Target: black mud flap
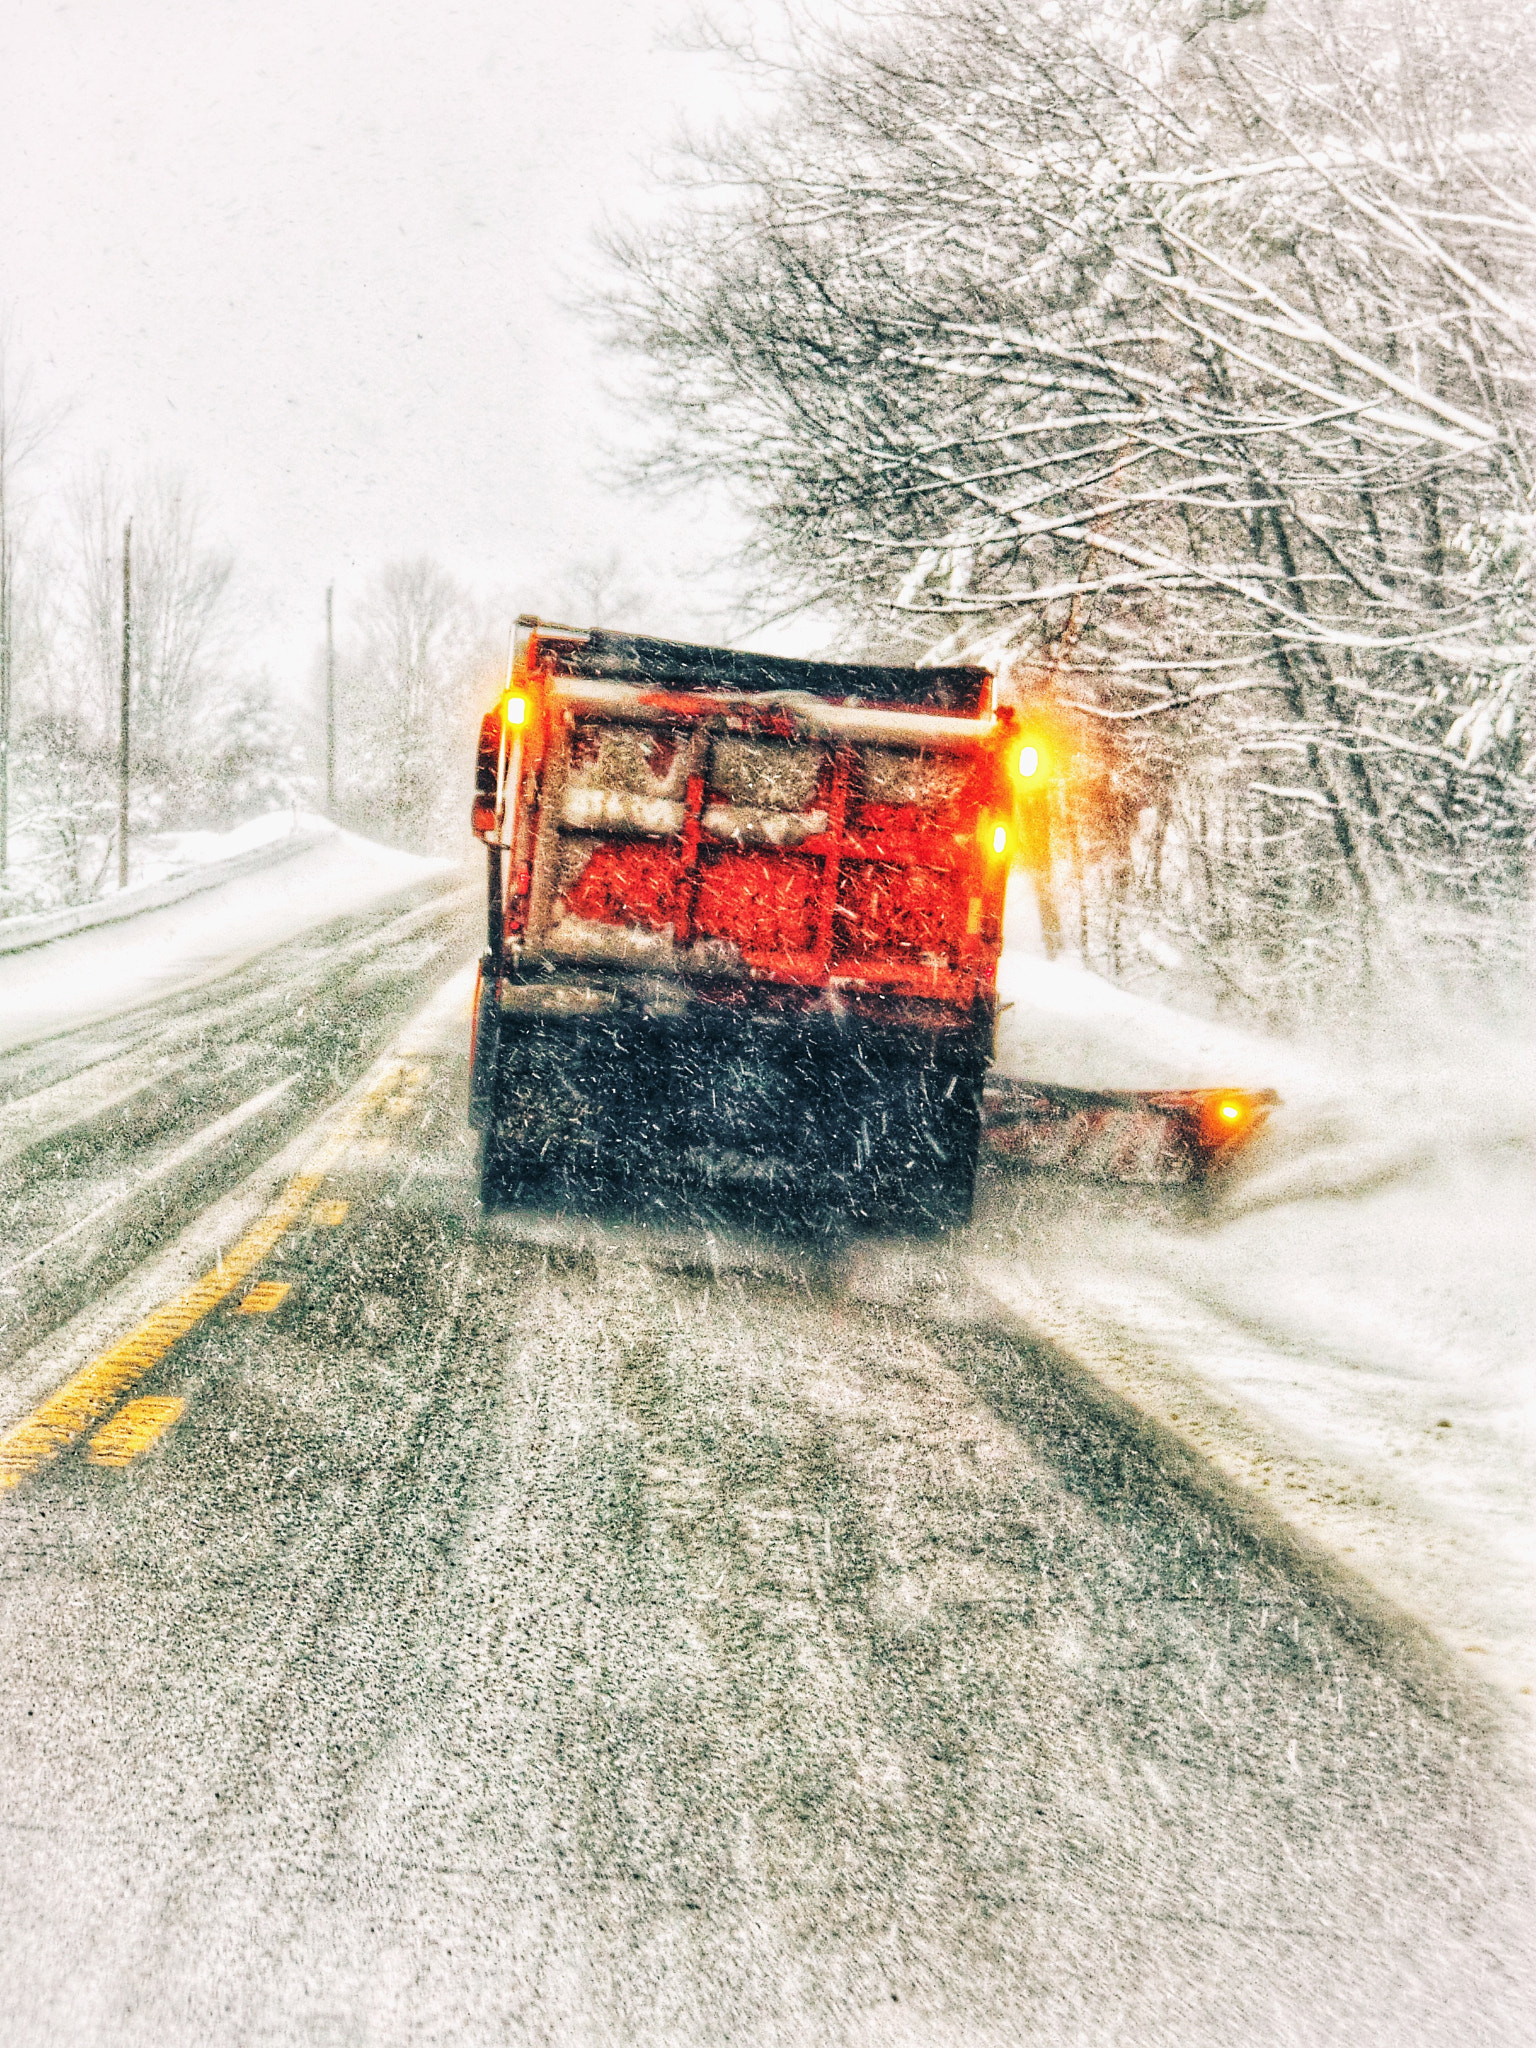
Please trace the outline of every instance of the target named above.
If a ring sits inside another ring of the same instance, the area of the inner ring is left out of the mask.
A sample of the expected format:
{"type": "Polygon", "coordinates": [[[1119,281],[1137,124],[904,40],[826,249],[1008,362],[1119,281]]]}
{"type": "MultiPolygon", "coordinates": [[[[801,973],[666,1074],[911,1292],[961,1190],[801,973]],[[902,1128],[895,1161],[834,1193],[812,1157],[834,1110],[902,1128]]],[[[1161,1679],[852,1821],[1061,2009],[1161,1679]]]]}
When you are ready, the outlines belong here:
{"type": "Polygon", "coordinates": [[[1236,1155],[1257,1134],[1280,1099],[1274,1090],[1087,1091],[993,1075],[988,1078],[983,1097],[983,1137],[989,1152],[1027,1169],[1063,1171],[1084,1178],[1149,1185],[1179,1185],[1202,1182],[1236,1155]]]}
{"type": "Polygon", "coordinates": [[[472,1128],[484,1130],[491,1121],[497,1064],[499,1055],[500,1015],[496,1000],[496,984],[490,956],[486,954],[481,960],[478,974],[472,1032],[468,1111],[468,1121],[472,1128]]]}

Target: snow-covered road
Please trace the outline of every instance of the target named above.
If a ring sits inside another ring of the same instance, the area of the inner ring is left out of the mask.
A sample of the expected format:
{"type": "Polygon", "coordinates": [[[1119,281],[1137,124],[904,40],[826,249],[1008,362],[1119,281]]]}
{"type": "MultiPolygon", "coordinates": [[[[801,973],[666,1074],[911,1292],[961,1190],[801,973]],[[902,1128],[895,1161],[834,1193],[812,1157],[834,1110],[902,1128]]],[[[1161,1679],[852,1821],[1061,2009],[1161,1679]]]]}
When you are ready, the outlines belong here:
{"type": "Polygon", "coordinates": [[[231,834],[169,834],[183,858],[166,872],[193,893],[160,907],[152,884],[121,899],[109,897],[75,915],[99,919],[73,935],[34,946],[29,939],[51,919],[21,919],[0,931],[9,946],[26,937],[27,950],[0,952],[0,1053],[96,1020],[120,1017],[142,1006],[221,979],[336,918],[355,916],[452,870],[450,864],[378,845],[316,819],[304,819],[302,831],[275,835],[255,828],[289,822],[281,816],[231,834]],[[198,869],[217,875],[243,859],[259,865],[207,888],[198,869]],[[121,909],[147,900],[150,905],[123,919],[121,909]]]}
{"type": "Polygon", "coordinates": [[[1035,1177],[990,1177],[971,1239],[971,1277],[1240,1488],[1258,1512],[1275,1515],[1394,1605],[1427,1626],[1514,1710],[1527,1745],[1536,1731],[1536,1122],[1536,1051],[1528,1021],[1495,1020],[1410,988],[1342,1040],[1319,1033],[1301,1046],[1193,1016],[1040,953],[1025,891],[1011,897],[998,1066],[1005,1074],[1081,1087],[1273,1086],[1284,1102],[1203,1210],[1160,1196],[1035,1177]]]}
{"type": "Polygon", "coordinates": [[[474,946],[479,906],[457,873],[378,849],[372,862],[353,844],[305,863],[320,871],[308,888],[286,873],[240,879],[183,905],[62,940],[0,962],[10,1045],[0,1056],[0,1194],[6,1222],[0,1254],[0,1373],[73,1309],[99,1298],[354,1080],[401,1018],[474,946]],[[261,921],[244,924],[247,890],[264,883],[274,898],[261,921]],[[65,1008],[89,1018],[57,1029],[65,1008]]]}
{"type": "Polygon", "coordinates": [[[1436,1058],[1423,1045],[1395,1065],[1294,1048],[1187,1017],[1066,966],[1021,953],[1004,966],[1015,1008],[1006,1014],[1000,1062],[1009,1070],[1088,1086],[1273,1085],[1284,1104],[1202,1212],[1161,1196],[1034,1177],[991,1180],[972,1235],[973,1277],[1256,1499],[1435,1632],[1536,1729],[1536,1181],[1531,1124],[1536,1085],[1528,1042],[1461,1030],[1436,1058]]]}
{"type": "MultiPolygon", "coordinates": [[[[1327,1305],[1419,1183],[1265,1203],[1298,1159],[1284,1132],[1222,1211],[1195,1222],[1158,1201],[986,1172],[974,1230],[938,1243],[768,1237],[681,1209],[667,1230],[610,1211],[478,1217],[463,1101],[473,908],[445,876],[214,975],[199,943],[152,1002],[13,1051],[0,1133],[11,1234],[0,1426],[13,1432],[0,1532],[9,1682],[0,1694],[7,2037],[20,2042],[1006,2043],[1517,2043],[1531,2004],[1524,1763],[1487,1661],[1509,1689],[1519,1651],[1479,1613],[1480,1657],[1431,1608],[1450,1580],[1383,1581],[1403,1516],[1486,1562],[1507,1555],[1522,1480],[1494,1499],[1460,1453],[1508,1363],[1404,1308],[1392,1331],[1363,1315],[1335,1345],[1327,1305]],[[1324,1503],[1323,1474],[1375,1457],[1390,1409],[1419,1470],[1394,1501],[1324,1503]],[[1287,1320],[1283,1272],[1321,1244],[1310,1204],[1335,1215],[1332,1261],[1287,1320]],[[1407,1441],[1413,1385],[1433,1389],[1430,1448],[1407,1441]],[[1339,1513],[1380,1534],[1380,1554],[1344,1541],[1339,1513]],[[1460,1409],[1447,1373],[1474,1358],[1460,1409]]],[[[1124,1004],[1024,965],[1038,1056],[1054,1011],[1102,1051],[1124,1004]]],[[[1093,1076],[1307,1085],[1301,1070],[1093,1076]]]]}

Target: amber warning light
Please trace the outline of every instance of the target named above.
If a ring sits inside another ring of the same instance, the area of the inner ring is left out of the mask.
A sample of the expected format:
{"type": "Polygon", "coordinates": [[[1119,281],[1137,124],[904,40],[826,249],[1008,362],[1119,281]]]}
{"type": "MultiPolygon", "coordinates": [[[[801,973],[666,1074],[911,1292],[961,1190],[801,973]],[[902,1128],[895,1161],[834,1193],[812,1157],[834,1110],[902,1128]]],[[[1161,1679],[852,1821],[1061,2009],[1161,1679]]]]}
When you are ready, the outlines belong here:
{"type": "Polygon", "coordinates": [[[487,840],[496,833],[500,821],[499,808],[504,773],[508,772],[508,755],[512,743],[523,745],[522,733],[528,726],[530,699],[524,694],[509,692],[482,722],[477,755],[474,803],[471,818],[471,830],[487,840]]]}
{"type": "Polygon", "coordinates": [[[1246,1144],[1265,1123],[1268,1107],[1279,1099],[1270,1091],[1195,1091],[1189,1100],[1198,1106],[1199,1144],[1211,1157],[1246,1144]]]}
{"type": "Polygon", "coordinates": [[[1011,761],[1012,772],[1021,793],[1035,793],[1043,787],[1049,768],[1049,758],[1046,748],[1037,735],[1023,741],[1011,761]]]}

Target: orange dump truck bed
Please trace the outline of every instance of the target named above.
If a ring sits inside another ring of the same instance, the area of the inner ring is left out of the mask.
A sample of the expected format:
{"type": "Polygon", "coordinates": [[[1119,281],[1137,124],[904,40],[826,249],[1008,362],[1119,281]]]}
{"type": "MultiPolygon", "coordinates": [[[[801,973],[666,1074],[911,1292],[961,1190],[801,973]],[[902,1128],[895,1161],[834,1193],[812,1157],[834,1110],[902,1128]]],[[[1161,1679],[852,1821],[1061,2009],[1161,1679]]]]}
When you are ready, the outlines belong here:
{"type": "Polygon", "coordinates": [[[574,1174],[620,1181],[631,1193],[686,1177],[719,1187],[815,1190],[860,1213],[955,1216],[969,1210],[984,1072],[990,1052],[1013,802],[1000,765],[1009,719],[993,712],[991,676],[979,668],[915,669],[786,660],[600,631],[578,632],[522,620],[508,688],[482,727],[473,823],[489,848],[490,926],[477,1011],[471,1114],[484,1131],[483,1194],[494,1205],[574,1174]]]}

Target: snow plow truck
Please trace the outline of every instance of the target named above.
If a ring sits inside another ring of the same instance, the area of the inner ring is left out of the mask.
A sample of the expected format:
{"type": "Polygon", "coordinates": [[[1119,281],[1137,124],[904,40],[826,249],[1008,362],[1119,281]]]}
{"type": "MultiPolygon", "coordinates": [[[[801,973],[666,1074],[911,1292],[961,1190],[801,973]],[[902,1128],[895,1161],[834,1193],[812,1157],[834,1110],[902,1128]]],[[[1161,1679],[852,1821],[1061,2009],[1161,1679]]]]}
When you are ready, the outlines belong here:
{"type": "Polygon", "coordinates": [[[1018,789],[1042,771],[1038,753],[982,668],[859,665],[763,656],[607,631],[579,631],[521,619],[506,688],[480,729],[472,826],[489,850],[489,927],[475,1008],[470,1118],[483,1131],[482,1197],[489,1208],[528,1200],[561,1180],[606,1183],[643,1198],[683,1182],[765,1198],[772,1208],[805,1196],[880,1222],[956,1222],[969,1216],[996,1013],[996,977],[1018,789]]]}
{"type": "MultiPolygon", "coordinates": [[[[682,1182],[774,1213],[806,1206],[898,1228],[942,1227],[969,1219],[995,1033],[1004,900],[1016,833],[1038,815],[1050,741],[994,698],[993,675],[980,667],[895,667],[771,657],[603,630],[580,631],[525,617],[517,623],[507,684],[480,731],[471,827],[488,847],[488,930],[474,1010],[469,1119],[482,1130],[482,1201],[487,1210],[550,1199],[575,1186],[664,1207],[682,1182]]],[[[1094,1157],[1116,1178],[1189,1179],[1261,1120],[1260,1097],[1203,1093],[1102,1099],[1014,1084],[988,1097],[1001,1151],[1022,1162],[1094,1157]]]]}

